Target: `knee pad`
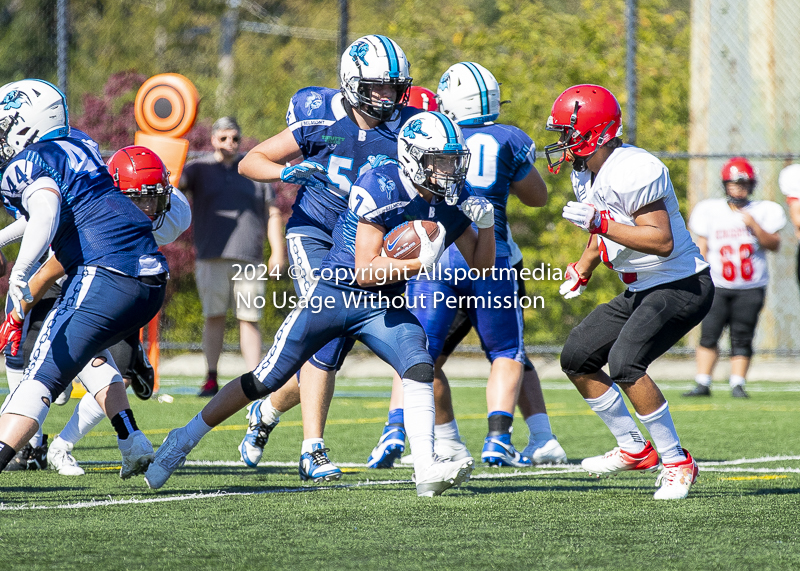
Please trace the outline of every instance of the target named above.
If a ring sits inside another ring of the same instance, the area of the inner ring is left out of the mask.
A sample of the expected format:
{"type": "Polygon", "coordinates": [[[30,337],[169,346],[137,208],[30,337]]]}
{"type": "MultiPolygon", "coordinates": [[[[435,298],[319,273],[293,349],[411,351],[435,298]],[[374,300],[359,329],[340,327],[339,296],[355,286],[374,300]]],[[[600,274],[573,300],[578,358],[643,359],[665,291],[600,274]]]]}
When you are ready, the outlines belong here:
{"type": "Polygon", "coordinates": [[[19,384],[15,391],[10,394],[4,403],[2,408],[0,414],[15,414],[35,420],[41,428],[48,413],[52,398],[50,389],[40,382],[34,379],[30,379],[19,384]]]}
{"type": "Polygon", "coordinates": [[[98,392],[116,382],[123,382],[122,376],[117,369],[109,352],[105,350],[92,359],[80,372],[77,376],[78,379],[92,396],[96,396],[98,392]]]}
{"type": "Polygon", "coordinates": [[[731,337],[731,355],[735,356],[751,358],[753,353],[752,346],[752,338],[741,338],[731,337]]]}
{"type": "Polygon", "coordinates": [[[562,350],[560,357],[560,365],[564,373],[568,375],[582,375],[595,373],[601,368],[604,363],[596,363],[592,362],[592,355],[584,348],[580,342],[576,340],[570,335],[562,350]]]}
{"type": "Polygon", "coordinates": [[[241,376],[240,379],[242,389],[246,397],[251,401],[259,400],[269,395],[271,392],[251,371],[241,376]]]}
{"type": "Polygon", "coordinates": [[[404,372],[401,378],[427,383],[433,383],[434,377],[434,367],[427,363],[420,363],[415,365],[414,365],[404,372]]]}

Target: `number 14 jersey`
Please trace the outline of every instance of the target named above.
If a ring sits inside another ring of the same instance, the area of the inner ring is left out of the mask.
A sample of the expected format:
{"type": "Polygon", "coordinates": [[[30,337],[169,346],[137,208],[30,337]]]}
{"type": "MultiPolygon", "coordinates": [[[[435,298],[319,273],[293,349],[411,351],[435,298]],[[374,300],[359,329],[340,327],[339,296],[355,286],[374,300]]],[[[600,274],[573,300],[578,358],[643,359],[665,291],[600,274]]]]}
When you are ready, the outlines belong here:
{"type": "MultiPolygon", "coordinates": [[[[746,289],[764,287],[768,284],[768,273],[766,253],[750,230],[745,226],[741,212],[733,210],[724,198],[703,200],[695,206],[690,218],[689,227],[696,234],[707,239],[708,248],[707,259],[711,267],[712,278],[716,287],[731,289],[746,289]]],[[[767,201],[753,201],[742,209],[753,217],[756,223],[767,233],[775,233],[784,227],[787,221],[783,208],[775,202],[767,201]]]]}

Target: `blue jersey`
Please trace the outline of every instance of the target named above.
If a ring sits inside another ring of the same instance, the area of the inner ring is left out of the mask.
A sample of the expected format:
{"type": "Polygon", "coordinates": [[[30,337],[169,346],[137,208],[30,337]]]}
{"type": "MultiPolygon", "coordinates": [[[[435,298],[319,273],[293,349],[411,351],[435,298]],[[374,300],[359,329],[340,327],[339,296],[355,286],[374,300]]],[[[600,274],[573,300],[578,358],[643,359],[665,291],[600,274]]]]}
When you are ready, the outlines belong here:
{"type": "MultiPolygon", "coordinates": [[[[472,194],[466,184],[457,204],[450,207],[444,200],[437,197],[430,203],[420,196],[409,179],[402,175],[397,164],[388,164],[368,171],[357,180],[350,193],[349,208],[339,219],[333,232],[334,245],[322,264],[322,269],[330,268],[335,274],[337,268],[345,268],[352,271],[355,267],[355,242],[358,223],[362,220],[383,226],[387,232],[404,223],[415,220],[429,220],[442,223],[445,228],[445,248],[453,243],[471,224],[471,220],[461,211],[460,204],[472,194]]],[[[370,290],[379,289],[386,293],[403,293],[405,281],[383,286],[364,288],[370,290]]],[[[358,287],[354,280],[347,285],[358,287]]]]}
{"type": "Polygon", "coordinates": [[[511,183],[524,179],[531,171],[535,158],[535,146],[529,136],[516,127],[500,124],[487,124],[483,125],[463,125],[461,128],[471,155],[467,179],[473,190],[474,194],[486,197],[494,205],[495,221],[496,257],[506,257],[510,255],[508,240],[506,207],[511,183]]]}
{"type": "Polygon", "coordinates": [[[0,187],[3,197],[25,217],[30,218],[24,206],[23,194],[33,183],[49,178],[47,186],[57,188],[61,196],[60,219],[51,247],[67,273],[79,266],[101,266],[130,276],[153,275],[167,271],[167,262],[158,249],[152,233],[152,222],[134,203],[114,186],[113,180],[101,158],[97,144],[82,132],[72,129],[68,137],[37,142],[27,147],[15,157],[5,169],[0,187]]]}
{"type": "Polygon", "coordinates": [[[362,130],[346,113],[342,92],[330,88],[308,87],[297,92],[291,100],[286,120],[302,152],[304,159],[322,165],[328,173],[319,177],[325,184],[325,190],[320,190],[309,187],[301,187],[293,206],[293,214],[286,226],[287,231],[297,226],[315,226],[330,235],[340,214],[347,209],[348,199],[352,184],[366,171],[397,157],[397,137],[400,127],[409,117],[421,111],[415,108],[405,107],[388,121],[368,130],[362,130]]]}

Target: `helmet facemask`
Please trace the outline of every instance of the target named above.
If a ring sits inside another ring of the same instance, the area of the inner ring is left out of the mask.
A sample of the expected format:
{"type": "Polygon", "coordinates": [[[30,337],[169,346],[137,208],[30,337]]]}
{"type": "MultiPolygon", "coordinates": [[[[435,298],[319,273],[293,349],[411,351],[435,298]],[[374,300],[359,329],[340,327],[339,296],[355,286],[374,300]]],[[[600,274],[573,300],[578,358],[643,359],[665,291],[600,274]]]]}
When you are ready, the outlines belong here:
{"type": "Polygon", "coordinates": [[[9,136],[12,129],[19,121],[19,113],[15,113],[14,115],[9,115],[0,119],[0,170],[4,169],[12,159],[16,156],[17,152],[11,146],[8,142],[9,136]]]}
{"type": "Polygon", "coordinates": [[[745,177],[734,180],[724,180],[723,185],[725,188],[727,202],[738,208],[742,208],[746,206],[750,203],[750,197],[754,190],[756,184],[756,180],[745,177]],[[734,197],[728,192],[727,183],[732,183],[743,186],[747,192],[746,196],[739,198],[734,197]]]}
{"type": "Polygon", "coordinates": [[[400,79],[398,78],[390,78],[388,79],[360,79],[355,91],[358,104],[357,108],[370,117],[382,122],[389,120],[397,109],[401,108],[407,103],[409,94],[408,90],[412,82],[411,78],[400,79]],[[379,103],[373,99],[373,91],[376,86],[390,85],[394,88],[395,94],[393,101],[383,100],[379,103]]]}
{"type": "Polygon", "coordinates": [[[144,184],[139,188],[124,189],[120,191],[129,198],[146,215],[153,221],[153,226],[154,230],[160,228],[163,223],[165,214],[170,210],[171,204],[171,185],[165,186],[160,183],[153,185],[148,185],[144,184]]]}
{"type": "Polygon", "coordinates": [[[456,204],[465,185],[470,158],[470,151],[459,148],[454,150],[427,150],[411,145],[404,141],[407,146],[407,152],[417,164],[416,174],[411,177],[413,182],[437,196],[444,198],[446,203],[451,206],[456,204]]]}

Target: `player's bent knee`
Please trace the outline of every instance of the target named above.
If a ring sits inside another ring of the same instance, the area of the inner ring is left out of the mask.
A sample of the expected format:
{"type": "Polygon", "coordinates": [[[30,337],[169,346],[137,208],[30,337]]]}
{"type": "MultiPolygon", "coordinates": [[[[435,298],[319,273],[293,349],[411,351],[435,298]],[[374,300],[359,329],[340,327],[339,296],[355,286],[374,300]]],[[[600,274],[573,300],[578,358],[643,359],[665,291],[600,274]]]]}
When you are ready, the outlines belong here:
{"type": "Polygon", "coordinates": [[[731,340],[731,355],[734,357],[742,357],[751,358],[753,353],[752,344],[752,339],[747,339],[745,340],[733,338],[731,340]]]}
{"type": "Polygon", "coordinates": [[[647,367],[642,364],[634,363],[624,363],[614,359],[612,355],[609,359],[609,375],[612,380],[617,383],[632,383],[646,375],[647,367]]]}
{"type": "Polygon", "coordinates": [[[403,379],[407,379],[417,381],[419,382],[432,383],[434,379],[434,368],[431,364],[425,363],[419,363],[409,368],[402,376],[403,379]]]}
{"type": "Polygon", "coordinates": [[[600,368],[590,361],[590,354],[577,342],[570,336],[564,346],[560,356],[560,365],[564,373],[571,377],[596,373],[600,368]]]}
{"type": "Polygon", "coordinates": [[[251,371],[241,376],[241,387],[246,397],[251,401],[259,400],[268,396],[271,392],[251,371]]]}
{"type": "Polygon", "coordinates": [[[99,392],[114,383],[123,382],[120,372],[103,358],[95,358],[92,363],[86,366],[76,377],[92,396],[96,396],[99,392]],[[97,361],[101,364],[96,365],[97,361]]]}
{"type": "Polygon", "coordinates": [[[0,410],[0,414],[14,414],[26,417],[35,420],[41,428],[48,413],[52,398],[50,389],[39,381],[32,379],[33,380],[23,381],[7,399],[0,410]]]}

